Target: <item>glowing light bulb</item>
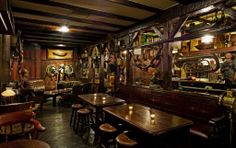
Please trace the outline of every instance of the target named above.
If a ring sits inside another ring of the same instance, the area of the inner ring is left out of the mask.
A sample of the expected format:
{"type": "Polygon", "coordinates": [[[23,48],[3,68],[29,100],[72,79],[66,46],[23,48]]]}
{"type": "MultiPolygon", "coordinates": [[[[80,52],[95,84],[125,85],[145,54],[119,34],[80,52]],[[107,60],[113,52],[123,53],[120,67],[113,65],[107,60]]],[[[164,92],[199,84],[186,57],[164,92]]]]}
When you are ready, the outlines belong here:
{"type": "Polygon", "coordinates": [[[215,38],[211,35],[206,35],[202,37],[201,38],[201,42],[207,44],[212,43],[213,42],[213,38],[215,38]]]}
{"type": "Polygon", "coordinates": [[[58,31],[63,32],[69,32],[69,28],[66,26],[61,26],[58,30],[58,31]]]}

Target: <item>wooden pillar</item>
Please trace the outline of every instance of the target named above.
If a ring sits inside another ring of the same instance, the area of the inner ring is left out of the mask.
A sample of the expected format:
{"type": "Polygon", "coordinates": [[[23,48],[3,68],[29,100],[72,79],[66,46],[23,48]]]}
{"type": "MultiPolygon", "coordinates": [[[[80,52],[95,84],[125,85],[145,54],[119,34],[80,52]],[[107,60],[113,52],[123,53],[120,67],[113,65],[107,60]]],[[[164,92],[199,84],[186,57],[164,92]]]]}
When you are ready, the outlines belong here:
{"type": "Polygon", "coordinates": [[[1,44],[0,48],[1,52],[0,50],[0,56],[1,54],[0,58],[1,64],[0,62],[1,68],[0,66],[1,71],[0,73],[1,73],[0,77],[1,85],[1,91],[5,88],[2,88],[3,84],[8,84],[10,80],[10,35],[2,35],[0,39],[1,39],[0,46],[1,44]]]}
{"type": "MultiPolygon", "coordinates": [[[[171,89],[172,74],[171,69],[172,71],[172,56],[169,43],[164,43],[163,46],[163,52],[162,59],[160,67],[161,71],[161,78],[163,81],[163,88],[167,90],[171,89]]],[[[168,39],[169,37],[170,27],[169,23],[166,23],[164,27],[164,31],[163,40],[168,39]]]]}
{"type": "Polygon", "coordinates": [[[40,79],[41,69],[41,47],[39,46],[35,48],[35,71],[36,75],[35,73],[35,79],[40,79]]]}

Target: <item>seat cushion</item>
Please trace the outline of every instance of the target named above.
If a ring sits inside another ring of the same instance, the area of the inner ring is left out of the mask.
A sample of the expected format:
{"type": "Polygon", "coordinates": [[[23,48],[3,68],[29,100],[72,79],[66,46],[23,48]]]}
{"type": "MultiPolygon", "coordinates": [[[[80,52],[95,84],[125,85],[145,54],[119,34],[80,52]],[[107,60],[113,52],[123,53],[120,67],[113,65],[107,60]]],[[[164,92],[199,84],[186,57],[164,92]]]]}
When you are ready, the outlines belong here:
{"type": "Polygon", "coordinates": [[[81,104],[72,104],[72,109],[79,109],[83,107],[81,104]]]}
{"type": "Polygon", "coordinates": [[[82,114],[87,114],[91,113],[91,110],[90,110],[86,108],[80,108],[82,109],[78,109],[77,113],[82,114]]]}
{"type": "Polygon", "coordinates": [[[137,142],[134,140],[129,138],[126,134],[123,133],[119,134],[116,138],[116,142],[120,144],[121,145],[130,146],[131,147],[137,145],[137,142]]]}
{"type": "Polygon", "coordinates": [[[99,127],[100,130],[104,132],[116,132],[117,130],[117,129],[108,123],[103,123],[105,124],[101,124],[99,127]]]}

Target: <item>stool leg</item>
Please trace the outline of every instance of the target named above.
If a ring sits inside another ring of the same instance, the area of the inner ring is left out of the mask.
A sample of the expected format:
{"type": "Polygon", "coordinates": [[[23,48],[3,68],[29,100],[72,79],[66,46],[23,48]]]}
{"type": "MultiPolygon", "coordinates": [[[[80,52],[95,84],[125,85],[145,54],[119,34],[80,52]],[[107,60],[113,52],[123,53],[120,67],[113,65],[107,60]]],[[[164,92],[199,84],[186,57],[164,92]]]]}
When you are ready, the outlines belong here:
{"type": "Polygon", "coordinates": [[[76,118],[75,127],[75,131],[78,131],[79,129],[80,120],[81,120],[79,115],[77,114],[76,113],[76,118]]]}
{"type": "Polygon", "coordinates": [[[78,118],[77,110],[74,110],[73,125],[76,125],[76,121],[77,123],[78,121],[77,122],[78,118]]]}
{"type": "Polygon", "coordinates": [[[72,109],[72,111],[70,121],[70,128],[72,125],[72,121],[74,117],[74,109],[72,109]]]}

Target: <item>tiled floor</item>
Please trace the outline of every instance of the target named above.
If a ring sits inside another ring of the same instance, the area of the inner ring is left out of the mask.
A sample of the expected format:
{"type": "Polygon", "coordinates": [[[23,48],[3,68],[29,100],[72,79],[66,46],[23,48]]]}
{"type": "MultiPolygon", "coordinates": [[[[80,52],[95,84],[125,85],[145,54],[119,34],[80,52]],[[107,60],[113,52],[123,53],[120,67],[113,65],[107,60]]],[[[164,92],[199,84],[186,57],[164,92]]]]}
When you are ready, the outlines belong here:
{"type": "MultiPolygon", "coordinates": [[[[71,110],[70,108],[62,107],[63,106],[52,107],[52,103],[53,102],[49,101],[44,105],[43,110],[43,111],[37,113],[37,119],[48,129],[44,132],[40,134],[39,139],[44,141],[48,143],[52,148],[95,148],[99,146],[91,144],[87,144],[82,140],[81,135],[76,134],[69,125],[70,119],[71,110]]],[[[93,134],[90,134],[89,138],[84,138],[87,142],[90,141],[89,143],[93,140],[93,134]]]]}

